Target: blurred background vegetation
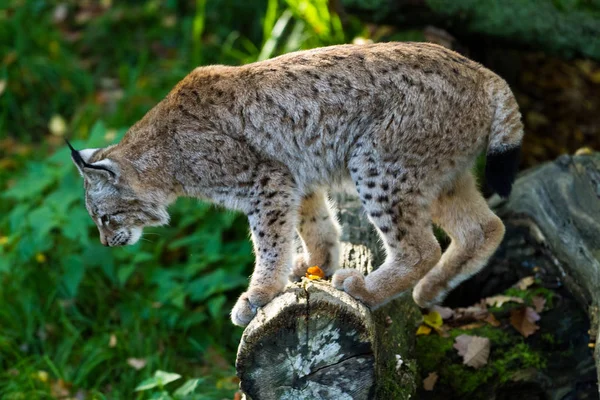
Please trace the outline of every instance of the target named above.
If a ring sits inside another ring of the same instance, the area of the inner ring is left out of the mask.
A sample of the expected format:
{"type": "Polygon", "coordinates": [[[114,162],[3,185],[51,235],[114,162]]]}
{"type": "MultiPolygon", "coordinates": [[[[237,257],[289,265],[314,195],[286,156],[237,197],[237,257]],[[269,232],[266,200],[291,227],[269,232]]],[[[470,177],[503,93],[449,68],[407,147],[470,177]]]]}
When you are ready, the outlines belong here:
{"type": "MultiPolygon", "coordinates": [[[[347,42],[370,40],[450,40],[438,30],[420,27],[392,28],[374,16],[369,24],[344,11],[339,2],[323,0],[220,0],[80,1],[4,0],[0,6],[0,337],[0,399],[71,398],[82,399],[185,398],[193,399],[234,398],[237,387],[233,362],[241,331],[229,322],[228,313],[236,298],[246,285],[253,259],[245,219],[240,215],[184,198],[171,207],[172,226],[150,230],[138,245],[110,250],[100,245],[97,232],[84,207],[82,184],[62,140],[68,136],[78,148],[105,146],[115,141],[195,66],[210,64],[240,65],[296,50],[347,42]]],[[[600,69],[594,61],[582,59],[568,62],[536,52],[515,55],[519,68],[512,78],[530,132],[524,166],[532,165],[591,142],[598,129],[596,89],[600,89],[600,69]],[[564,119],[556,124],[557,111],[564,119]]],[[[490,53],[482,54],[475,45],[471,56],[503,68],[490,53]]],[[[573,57],[572,50],[557,50],[573,57]]]]}

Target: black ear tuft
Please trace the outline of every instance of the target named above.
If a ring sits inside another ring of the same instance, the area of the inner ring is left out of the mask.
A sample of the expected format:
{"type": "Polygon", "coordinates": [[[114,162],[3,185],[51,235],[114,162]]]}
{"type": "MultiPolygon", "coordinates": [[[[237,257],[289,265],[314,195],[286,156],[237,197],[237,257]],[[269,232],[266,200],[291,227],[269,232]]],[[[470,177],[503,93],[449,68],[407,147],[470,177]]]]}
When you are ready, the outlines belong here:
{"type": "Polygon", "coordinates": [[[86,167],[88,166],[86,162],[84,161],[79,152],[75,149],[74,148],[69,141],[65,138],[65,141],[69,147],[71,151],[71,156],[77,165],[78,165],[82,168],[86,167]]]}
{"type": "Polygon", "coordinates": [[[87,163],[82,157],[80,153],[71,145],[69,141],[65,137],[65,141],[69,147],[71,151],[71,155],[74,161],[79,167],[83,175],[83,169],[85,168],[109,172],[110,177],[115,178],[116,176],[115,172],[103,166],[100,166],[87,163]]]}

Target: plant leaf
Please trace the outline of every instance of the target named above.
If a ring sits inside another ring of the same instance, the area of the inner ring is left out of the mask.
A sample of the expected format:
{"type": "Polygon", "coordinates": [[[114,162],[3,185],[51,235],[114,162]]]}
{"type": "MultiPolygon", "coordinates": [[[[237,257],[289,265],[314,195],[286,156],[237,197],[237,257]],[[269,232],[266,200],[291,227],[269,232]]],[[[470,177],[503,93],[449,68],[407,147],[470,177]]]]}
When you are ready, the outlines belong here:
{"type": "Polygon", "coordinates": [[[172,382],[181,378],[181,375],[174,373],[167,372],[165,371],[157,370],[154,375],[156,378],[160,380],[161,384],[162,385],[166,385],[171,382],[172,382]]]}
{"type": "Polygon", "coordinates": [[[202,379],[191,379],[186,382],[173,393],[176,397],[180,397],[186,396],[194,392],[195,390],[202,381],[202,379]]]}

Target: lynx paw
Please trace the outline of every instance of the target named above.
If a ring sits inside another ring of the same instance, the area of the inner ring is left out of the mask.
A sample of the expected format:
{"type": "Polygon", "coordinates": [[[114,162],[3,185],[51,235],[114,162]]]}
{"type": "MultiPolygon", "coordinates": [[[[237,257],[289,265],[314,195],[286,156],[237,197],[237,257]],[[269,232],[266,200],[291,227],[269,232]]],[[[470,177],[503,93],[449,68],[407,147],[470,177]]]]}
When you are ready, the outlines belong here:
{"type": "Polygon", "coordinates": [[[429,308],[441,302],[445,296],[445,290],[434,290],[426,284],[424,279],[421,279],[414,288],[412,293],[413,299],[418,306],[422,308],[429,308]]]}
{"type": "Polygon", "coordinates": [[[366,288],[364,275],[355,269],[340,269],[332,276],[332,285],[336,288],[344,291],[356,299],[362,302],[369,307],[373,307],[377,305],[373,296],[366,288]]]}
{"type": "Polygon", "coordinates": [[[231,312],[231,319],[234,325],[243,327],[247,326],[257,313],[259,307],[263,306],[270,302],[278,293],[276,292],[272,293],[266,290],[256,289],[251,289],[241,294],[231,312]]]}

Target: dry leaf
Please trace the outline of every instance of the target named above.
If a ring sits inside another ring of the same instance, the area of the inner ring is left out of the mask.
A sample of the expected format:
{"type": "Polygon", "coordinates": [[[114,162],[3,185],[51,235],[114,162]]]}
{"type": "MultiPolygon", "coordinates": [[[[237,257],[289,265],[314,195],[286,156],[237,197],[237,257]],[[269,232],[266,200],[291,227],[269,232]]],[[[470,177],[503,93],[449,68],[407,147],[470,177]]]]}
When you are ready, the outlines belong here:
{"type": "Polygon", "coordinates": [[[532,298],[532,300],[536,314],[542,312],[545,306],[546,300],[544,297],[537,295],[532,298]]]}
{"type": "Polygon", "coordinates": [[[535,283],[535,278],[532,276],[528,276],[526,277],[525,277],[520,280],[514,285],[513,286],[521,290],[525,290],[530,286],[535,283]]]}
{"type": "Polygon", "coordinates": [[[430,311],[429,313],[423,316],[423,323],[435,329],[437,329],[441,327],[443,323],[442,317],[441,316],[438,312],[434,311],[430,311]]]}
{"type": "Polygon", "coordinates": [[[463,358],[463,363],[468,366],[478,369],[486,365],[489,357],[491,343],[489,339],[484,337],[465,335],[464,334],[457,337],[454,346],[453,346],[463,358]]]}
{"type": "Polygon", "coordinates": [[[442,318],[444,320],[451,318],[454,314],[454,312],[451,308],[438,306],[437,304],[430,309],[430,311],[437,312],[442,318]]]}
{"type": "Polygon", "coordinates": [[[432,391],[439,377],[438,376],[437,372],[431,372],[423,381],[423,387],[425,391],[432,391]]]}
{"type": "Polygon", "coordinates": [[[534,323],[540,319],[540,317],[531,307],[522,307],[522,308],[511,310],[510,322],[513,327],[518,331],[525,337],[529,336],[536,332],[540,328],[534,323]]]}
{"type": "MultiPolygon", "coordinates": [[[[592,148],[588,147],[583,147],[579,149],[575,152],[576,157],[577,156],[585,155],[589,155],[593,154],[594,150],[592,148]]],[[[1,90],[0,93],[1,95],[1,90]]]]}
{"type": "Polygon", "coordinates": [[[59,399],[63,399],[67,398],[70,394],[70,389],[72,385],[68,383],[61,379],[58,379],[58,380],[51,383],[50,387],[53,398],[59,399]]]}
{"type": "Polygon", "coordinates": [[[116,347],[117,343],[117,339],[115,334],[111,334],[110,336],[109,343],[109,347],[112,348],[116,347]]]}
{"type": "Polygon", "coordinates": [[[129,365],[135,369],[138,370],[140,370],[145,367],[147,363],[146,359],[130,358],[128,358],[127,361],[128,365],[129,365]]]}
{"type": "Polygon", "coordinates": [[[418,327],[416,334],[417,335],[428,335],[431,333],[432,329],[432,328],[426,325],[422,324],[418,327]]]}
{"type": "Polygon", "coordinates": [[[485,323],[483,322],[474,322],[469,324],[468,324],[457,327],[457,329],[468,330],[479,328],[485,326],[485,323]]]}
{"type": "Polygon", "coordinates": [[[307,268],[306,277],[311,280],[315,280],[322,279],[325,277],[325,273],[317,266],[307,268]]]}
{"type": "Polygon", "coordinates": [[[513,302],[521,304],[523,304],[523,299],[517,297],[511,296],[502,295],[499,295],[495,296],[489,297],[485,299],[487,305],[490,306],[502,307],[502,305],[508,302],[513,302]]]}
{"type": "Polygon", "coordinates": [[[482,320],[487,317],[488,311],[485,305],[485,300],[480,303],[466,308],[458,308],[454,310],[455,314],[453,319],[456,321],[465,320],[482,320]]]}
{"type": "Polygon", "coordinates": [[[483,320],[486,322],[495,327],[499,327],[501,324],[492,313],[489,313],[487,317],[483,320]]]}
{"type": "Polygon", "coordinates": [[[241,400],[242,398],[242,393],[239,391],[235,393],[234,396],[233,400],[241,400]]]}

